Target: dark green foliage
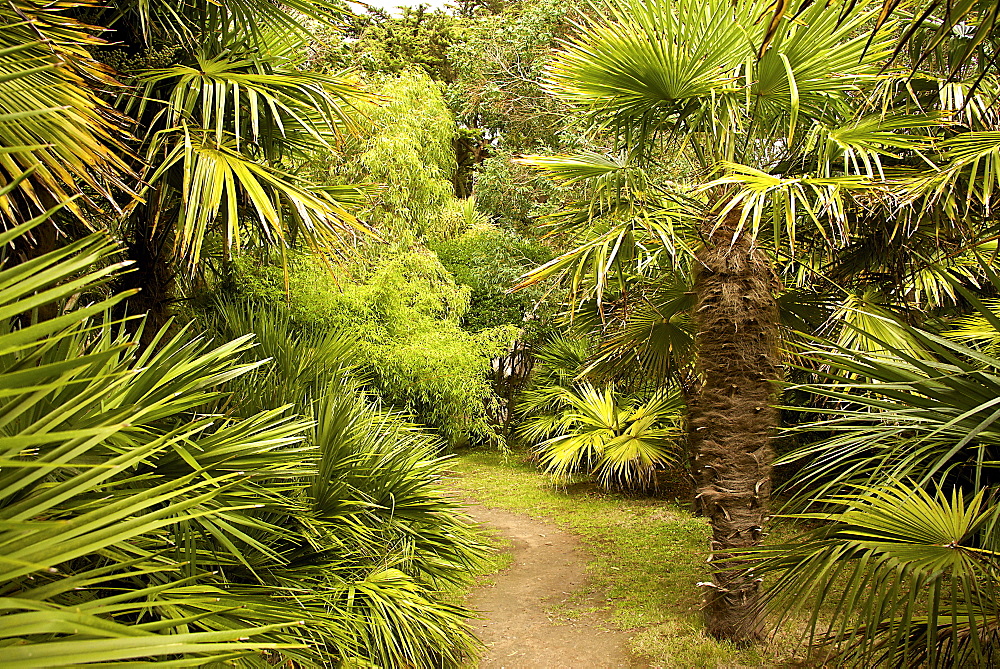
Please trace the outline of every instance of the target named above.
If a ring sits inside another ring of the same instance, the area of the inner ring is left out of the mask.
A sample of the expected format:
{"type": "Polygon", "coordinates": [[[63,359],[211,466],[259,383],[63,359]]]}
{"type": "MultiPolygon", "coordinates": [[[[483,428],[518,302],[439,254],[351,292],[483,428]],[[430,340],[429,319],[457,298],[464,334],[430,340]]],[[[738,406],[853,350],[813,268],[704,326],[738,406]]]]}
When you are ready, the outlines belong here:
{"type": "Polygon", "coordinates": [[[431,248],[435,251],[442,264],[452,275],[457,283],[471,288],[470,305],[462,320],[463,327],[474,332],[503,325],[525,326],[526,321],[537,321],[540,315],[536,312],[536,305],[543,297],[542,291],[537,288],[510,293],[520,276],[533,267],[547,262],[553,256],[548,248],[529,238],[491,226],[484,225],[469,230],[455,238],[432,244],[431,248]]]}
{"type": "Polygon", "coordinates": [[[554,210],[560,201],[560,189],[554,184],[529,168],[512,161],[521,150],[497,148],[492,150],[476,171],[475,188],[478,208],[500,224],[529,234],[537,224],[536,219],[554,210]]]}
{"type": "Polygon", "coordinates": [[[312,45],[314,52],[310,65],[316,68],[333,71],[351,68],[374,74],[398,74],[416,69],[439,81],[450,81],[455,75],[449,51],[461,31],[460,21],[441,10],[431,10],[425,5],[404,6],[401,15],[395,16],[380,8],[372,7],[363,14],[347,14],[344,27],[334,30],[321,31],[312,45]]]}
{"type": "Polygon", "coordinates": [[[502,146],[523,149],[543,145],[559,145],[558,136],[566,126],[567,107],[542,89],[543,68],[558,40],[569,33],[574,8],[567,0],[540,0],[511,6],[499,14],[481,16],[467,24],[460,40],[451,47],[449,55],[457,75],[448,89],[448,100],[459,122],[472,128],[486,129],[493,135],[500,135],[502,146]]]}

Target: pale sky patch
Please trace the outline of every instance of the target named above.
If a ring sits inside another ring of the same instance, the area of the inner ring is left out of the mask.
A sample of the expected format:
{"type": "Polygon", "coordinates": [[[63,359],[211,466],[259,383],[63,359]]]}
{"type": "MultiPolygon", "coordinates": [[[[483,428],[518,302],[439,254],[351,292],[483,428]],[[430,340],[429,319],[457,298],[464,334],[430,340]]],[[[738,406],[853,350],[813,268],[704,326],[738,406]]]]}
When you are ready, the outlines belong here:
{"type": "MultiPolygon", "coordinates": [[[[392,14],[398,13],[397,7],[402,6],[408,6],[415,7],[421,4],[427,5],[430,9],[444,9],[446,4],[449,4],[449,0],[426,0],[422,3],[417,0],[365,0],[366,4],[388,10],[392,14]]],[[[361,7],[355,3],[350,2],[350,4],[355,11],[360,11],[361,7]]]]}

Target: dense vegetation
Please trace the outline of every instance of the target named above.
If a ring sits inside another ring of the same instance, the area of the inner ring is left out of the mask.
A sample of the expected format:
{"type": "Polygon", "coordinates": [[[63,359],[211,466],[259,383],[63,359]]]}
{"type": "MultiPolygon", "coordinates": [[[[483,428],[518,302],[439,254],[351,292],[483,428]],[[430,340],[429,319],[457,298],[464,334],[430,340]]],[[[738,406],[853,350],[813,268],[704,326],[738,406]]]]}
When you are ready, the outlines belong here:
{"type": "Polygon", "coordinates": [[[1000,321],[995,196],[1000,184],[996,3],[724,0],[463,1],[449,10],[353,11],[327,0],[160,3],[13,0],[0,8],[0,576],[5,667],[159,663],[169,665],[459,667],[478,653],[468,611],[455,596],[490,550],[441,486],[449,454],[461,449],[523,452],[558,484],[578,479],[652,500],[693,480],[690,499],[711,526],[711,571],[702,582],[706,635],[744,647],[785,626],[801,631],[802,650],[832,664],[991,667],[1000,655],[1000,432],[1000,321]],[[799,529],[765,541],[776,508],[799,529]]]}

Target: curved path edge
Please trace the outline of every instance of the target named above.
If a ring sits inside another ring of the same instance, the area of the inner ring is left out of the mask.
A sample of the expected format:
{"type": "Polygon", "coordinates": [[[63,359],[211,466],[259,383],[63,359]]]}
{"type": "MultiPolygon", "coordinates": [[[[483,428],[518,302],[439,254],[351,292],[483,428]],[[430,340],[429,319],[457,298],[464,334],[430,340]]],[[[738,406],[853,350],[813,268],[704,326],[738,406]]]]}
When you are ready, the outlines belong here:
{"type": "Polygon", "coordinates": [[[628,654],[627,633],[614,629],[599,612],[594,611],[598,602],[578,601],[570,599],[586,585],[587,552],[579,538],[553,524],[524,515],[466,502],[463,510],[482,526],[510,542],[513,564],[491,577],[492,582],[476,587],[468,597],[469,606],[482,613],[482,620],[473,621],[479,637],[486,647],[479,666],[484,669],[635,669],[647,665],[628,654]],[[546,612],[565,606],[570,615],[555,618],[546,612]]]}

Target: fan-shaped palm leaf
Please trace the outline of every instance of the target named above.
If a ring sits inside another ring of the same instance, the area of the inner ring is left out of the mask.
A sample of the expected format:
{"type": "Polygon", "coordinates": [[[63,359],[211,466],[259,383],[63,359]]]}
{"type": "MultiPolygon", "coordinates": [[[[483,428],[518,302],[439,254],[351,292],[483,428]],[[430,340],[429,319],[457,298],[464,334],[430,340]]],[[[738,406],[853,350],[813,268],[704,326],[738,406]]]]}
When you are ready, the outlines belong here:
{"type": "Polygon", "coordinates": [[[255,218],[263,237],[274,244],[291,244],[299,234],[313,247],[322,250],[342,248],[352,234],[368,232],[366,228],[339,203],[322,191],[311,190],[289,175],[238,152],[233,144],[217,146],[205,132],[184,130],[181,142],[149,178],[150,183],[157,185],[174,166],[180,167],[182,183],[181,219],[175,242],[178,254],[191,268],[199,262],[205,238],[210,228],[221,216],[223,237],[229,247],[239,251],[246,233],[241,229],[246,212],[255,218]]]}
{"type": "Polygon", "coordinates": [[[521,436],[539,442],[534,447],[545,469],[560,480],[578,472],[594,474],[604,487],[647,488],[655,486],[655,471],[676,463],[681,451],[677,443],[681,433],[679,426],[682,403],[678,393],[658,392],[646,400],[618,396],[610,386],[600,390],[586,382],[567,388],[538,389],[524,400],[534,407],[540,406],[538,399],[547,400],[551,413],[546,412],[525,420],[520,429],[521,436]]]}
{"type": "Polygon", "coordinates": [[[765,559],[754,568],[757,574],[776,573],[778,578],[770,587],[766,602],[782,617],[804,605],[812,607],[806,637],[839,650],[833,662],[856,667],[887,662],[900,667],[991,666],[1000,654],[1000,611],[997,607],[1000,582],[1000,553],[996,553],[1000,515],[1000,508],[987,500],[983,489],[969,499],[958,489],[946,494],[942,489],[933,495],[912,484],[895,482],[819,500],[836,508],[829,513],[800,514],[792,517],[823,523],[795,542],[755,549],[754,554],[765,559]]]}
{"type": "Polygon", "coordinates": [[[717,160],[740,160],[740,151],[765,152],[769,149],[748,140],[748,134],[772,138],[779,127],[792,142],[799,119],[822,117],[860,83],[858,78],[875,74],[870,65],[885,54],[887,33],[882,32],[866,51],[866,37],[854,32],[874,15],[873,3],[852,3],[852,11],[842,16],[810,1],[802,3],[803,15],[795,21],[781,21],[780,34],[760,59],[753,57],[757,47],[752,28],[770,3],[750,0],[735,3],[676,0],[642,3],[631,0],[617,0],[606,3],[588,24],[586,36],[558,54],[550,67],[549,85],[560,97],[588,108],[598,122],[619,131],[628,143],[642,143],[674,128],[689,136],[700,132],[713,139],[695,146],[708,164],[717,160]]]}
{"type": "MultiPolygon", "coordinates": [[[[198,361],[176,354],[168,363],[176,373],[117,366],[114,360],[128,355],[129,343],[94,335],[94,324],[89,319],[123,297],[95,302],[86,308],[23,326],[13,326],[16,317],[37,306],[61,301],[78,292],[98,288],[122,266],[90,269],[114,250],[101,236],[93,236],[56,252],[0,269],[0,514],[0,575],[6,594],[0,626],[4,639],[17,640],[6,660],[12,666],[59,666],[159,657],[168,663],[204,662],[209,657],[237,658],[252,652],[286,647],[267,636],[289,626],[295,617],[279,617],[277,626],[232,623],[220,628],[157,610],[158,598],[182,598],[178,563],[159,558],[173,527],[214,514],[213,502],[241,483],[240,472],[211,474],[196,466],[170,478],[135,473],[143,464],[185,444],[192,434],[207,428],[205,419],[196,419],[177,429],[149,430],[154,422],[190,408],[191,394],[151,388],[147,380],[157,376],[159,388],[177,382],[195,392],[241,372],[236,368],[199,374],[209,360],[198,361]],[[138,578],[149,585],[122,589],[120,583],[138,578]],[[86,561],[101,553],[102,567],[86,561]],[[69,388],[65,402],[58,397],[69,388]]],[[[3,246],[42,221],[38,219],[0,235],[3,246]]],[[[215,352],[217,357],[231,355],[232,348],[215,352]]]]}

